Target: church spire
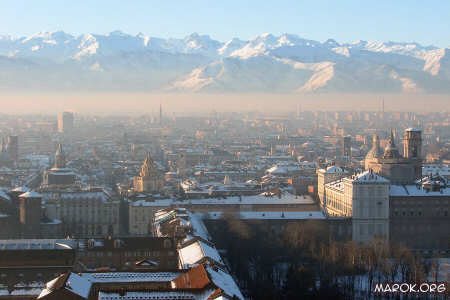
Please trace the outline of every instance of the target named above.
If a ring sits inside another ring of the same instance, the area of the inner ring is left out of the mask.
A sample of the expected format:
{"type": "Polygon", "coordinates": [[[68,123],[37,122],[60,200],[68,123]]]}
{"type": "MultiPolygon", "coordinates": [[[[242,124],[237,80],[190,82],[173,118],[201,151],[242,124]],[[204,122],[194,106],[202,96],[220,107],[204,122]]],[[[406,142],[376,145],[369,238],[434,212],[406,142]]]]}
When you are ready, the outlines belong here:
{"type": "Polygon", "coordinates": [[[395,145],[394,132],[392,128],[391,127],[390,133],[390,137],[389,144],[392,146],[390,147],[395,147],[395,145]]]}
{"type": "Polygon", "coordinates": [[[383,156],[383,158],[387,158],[391,159],[395,158],[399,158],[401,157],[397,148],[396,147],[394,139],[394,134],[392,129],[391,128],[390,139],[385,149],[383,156]]]}
{"type": "Polygon", "coordinates": [[[145,160],[141,168],[140,175],[142,177],[150,176],[151,175],[156,173],[156,167],[155,163],[151,157],[149,152],[148,152],[145,160]]]}
{"type": "Polygon", "coordinates": [[[62,148],[62,144],[60,143],[58,146],[55,156],[55,168],[65,168],[66,166],[65,155],[62,148]]]}

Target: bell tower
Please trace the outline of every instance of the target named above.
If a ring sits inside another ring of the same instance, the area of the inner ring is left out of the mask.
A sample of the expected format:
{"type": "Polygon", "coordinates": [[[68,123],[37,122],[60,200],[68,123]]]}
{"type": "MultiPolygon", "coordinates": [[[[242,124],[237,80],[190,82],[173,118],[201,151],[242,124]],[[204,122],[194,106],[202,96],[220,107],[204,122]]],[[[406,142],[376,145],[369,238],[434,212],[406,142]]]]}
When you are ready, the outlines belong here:
{"type": "Polygon", "coordinates": [[[404,152],[404,154],[405,158],[420,159],[421,159],[421,150],[422,146],[421,131],[420,129],[413,128],[409,128],[405,130],[404,152]]]}
{"type": "Polygon", "coordinates": [[[420,179],[422,176],[422,145],[421,130],[416,128],[409,128],[405,130],[404,151],[404,157],[409,160],[414,167],[414,175],[415,179],[420,179]]]}

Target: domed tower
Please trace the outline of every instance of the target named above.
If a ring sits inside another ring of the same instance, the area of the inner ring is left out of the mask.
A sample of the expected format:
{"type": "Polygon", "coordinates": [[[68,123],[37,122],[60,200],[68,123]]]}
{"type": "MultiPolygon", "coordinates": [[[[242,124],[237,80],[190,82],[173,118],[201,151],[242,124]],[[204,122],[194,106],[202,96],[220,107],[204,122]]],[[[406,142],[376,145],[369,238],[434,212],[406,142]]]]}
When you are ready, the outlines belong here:
{"type": "Polygon", "coordinates": [[[54,185],[73,185],[76,180],[76,175],[71,169],[66,167],[66,157],[61,144],[59,144],[57,150],[55,154],[55,162],[54,167],[49,170],[45,171],[43,175],[43,185],[47,186],[54,185]]]}
{"type": "Polygon", "coordinates": [[[366,170],[370,169],[370,163],[371,163],[376,159],[382,156],[382,151],[380,147],[380,143],[379,138],[376,134],[374,134],[373,139],[373,145],[371,149],[367,154],[365,158],[365,168],[366,170]]]}

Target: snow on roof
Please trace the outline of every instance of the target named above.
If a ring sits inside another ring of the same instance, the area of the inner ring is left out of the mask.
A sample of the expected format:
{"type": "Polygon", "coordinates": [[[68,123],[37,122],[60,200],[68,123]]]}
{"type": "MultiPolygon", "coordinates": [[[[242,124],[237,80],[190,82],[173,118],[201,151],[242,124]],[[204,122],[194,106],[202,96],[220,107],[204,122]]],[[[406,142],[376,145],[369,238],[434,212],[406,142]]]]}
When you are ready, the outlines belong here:
{"type": "Polygon", "coordinates": [[[98,296],[98,300],[129,300],[144,299],[153,300],[170,299],[194,300],[207,299],[208,295],[212,294],[213,292],[212,290],[208,290],[208,291],[204,293],[181,291],[154,291],[132,292],[126,292],[122,295],[118,293],[103,292],[99,292],[98,296]]]}
{"type": "Polygon", "coordinates": [[[297,163],[291,163],[281,162],[266,170],[267,173],[274,174],[274,175],[281,174],[286,174],[294,172],[298,172],[307,169],[311,169],[311,168],[315,169],[316,165],[317,164],[309,162],[297,163]]]}
{"type": "Polygon", "coordinates": [[[19,198],[42,198],[42,195],[34,191],[30,191],[26,192],[22,194],[20,194],[19,198]]]}
{"type": "MultiPolygon", "coordinates": [[[[17,287],[17,285],[14,285],[13,290],[9,291],[7,287],[0,287],[0,296],[15,296],[19,298],[21,296],[35,296],[40,294],[42,289],[42,287],[17,287]]],[[[10,297],[13,298],[14,300],[14,297],[10,297]]]]}
{"type": "Polygon", "coordinates": [[[51,192],[47,193],[43,193],[43,198],[48,199],[56,197],[60,199],[66,199],[70,200],[75,199],[99,199],[105,202],[109,201],[110,197],[106,191],[102,190],[103,191],[83,191],[73,192],[53,193],[51,192]]]}
{"type": "Polygon", "coordinates": [[[190,223],[193,230],[193,235],[209,241],[211,240],[211,238],[202,220],[202,214],[188,212],[190,223]]]}
{"type": "MultiPolygon", "coordinates": [[[[321,211],[302,211],[298,212],[294,211],[288,211],[284,212],[280,211],[271,211],[257,212],[252,211],[248,212],[241,212],[235,215],[240,219],[247,220],[261,219],[266,220],[289,220],[312,219],[325,219],[325,217],[321,211]]],[[[224,212],[208,212],[206,216],[211,219],[219,219],[224,216],[224,212]]]]}
{"type": "Polygon", "coordinates": [[[104,273],[82,273],[81,275],[85,278],[94,283],[117,282],[169,282],[182,274],[181,272],[106,272],[104,273]]]}
{"type": "Polygon", "coordinates": [[[3,190],[0,189],[0,198],[3,198],[9,201],[11,201],[11,199],[9,195],[3,190]]]}
{"type": "Polygon", "coordinates": [[[61,275],[46,283],[45,286],[45,287],[41,292],[37,298],[38,299],[39,299],[51,293],[54,288],[55,284],[59,281],[62,276],[64,276],[64,274],[61,274],[61,275]]]}
{"type": "Polygon", "coordinates": [[[422,169],[422,173],[423,175],[427,175],[431,173],[433,175],[437,175],[437,174],[445,176],[449,176],[450,174],[450,168],[446,166],[442,165],[431,164],[427,165],[423,165],[422,169]]]}
{"type": "Polygon", "coordinates": [[[189,201],[178,201],[174,204],[185,204],[187,203],[197,205],[208,204],[232,205],[241,204],[243,205],[252,204],[313,204],[314,202],[312,198],[307,195],[297,196],[287,192],[284,193],[282,193],[280,199],[278,196],[271,193],[263,193],[258,195],[246,196],[238,196],[228,197],[225,199],[210,198],[204,199],[190,199],[189,201]]]}
{"type": "Polygon", "coordinates": [[[390,181],[389,180],[377,174],[370,170],[366,170],[366,171],[353,176],[350,178],[349,179],[354,181],[355,182],[362,182],[360,183],[367,182],[382,182],[387,183],[390,181]]]}
{"type": "Polygon", "coordinates": [[[24,186],[20,186],[18,187],[13,189],[12,191],[15,192],[19,192],[24,193],[29,191],[30,189],[28,187],[24,186]]]}
{"type": "Polygon", "coordinates": [[[212,282],[217,286],[224,291],[224,293],[230,296],[231,297],[235,296],[242,300],[245,299],[242,294],[232,277],[231,275],[225,272],[218,268],[213,268],[209,266],[205,268],[210,276],[212,282]]]}
{"type": "Polygon", "coordinates": [[[141,200],[135,201],[131,203],[131,206],[137,207],[140,206],[146,206],[144,207],[151,206],[157,206],[166,207],[172,205],[174,201],[173,199],[160,199],[152,201],[141,200]]]}
{"type": "Polygon", "coordinates": [[[427,191],[427,189],[422,189],[424,188],[420,185],[390,185],[390,196],[399,196],[422,197],[434,196],[445,197],[449,197],[450,195],[450,187],[443,188],[438,191],[427,191]]]}
{"type": "Polygon", "coordinates": [[[404,131],[406,131],[421,132],[421,129],[417,128],[408,128],[404,131]]]}
{"type": "Polygon", "coordinates": [[[339,167],[335,166],[330,166],[325,169],[323,169],[319,170],[323,173],[328,173],[326,174],[335,173],[346,173],[348,172],[339,167]]]}
{"type": "Polygon", "coordinates": [[[181,263],[183,267],[187,267],[198,263],[204,258],[209,258],[221,264],[223,264],[222,260],[217,250],[203,242],[199,240],[191,244],[178,250],[181,263]]]}
{"type": "Polygon", "coordinates": [[[45,287],[36,299],[39,299],[51,293],[56,289],[63,288],[70,291],[75,294],[85,299],[87,299],[91,290],[92,282],[87,279],[79,275],[74,273],[68,274],[63,274],[45,284],[45,287]]]}
{"type": "Polygon", "coordinates": [[[130,206],[150,206],[167,207],[173,205],[238,205],[247,205],[251,204],[268,205],[293,204],[314,204],[314,200],[308,195],[294,195],[288,192],[282,193],[280,198],[276,195],[272,193],[263,193],[256,195],[247,196],[243,195],[241,197],[237,196],[227,196],[226,199],[211,198],[182,200],[178,201],[170,199],[164,199],[151,201],[139,200],[131,203],[130,206]]]}
{"type": "Polygon", "coordinates": [[[42,249],[51,250],[57,250],[72,249],[77,247],[77,243],[73,240],[67,240],[59,239],[61,240],[51,239],[21,239],[19,240],[0,240],[0,250],[44,250],[42,249]]]}
{"type": "Polygon", "coordinates": [[[326,187],[327,186],[331,188],[337,189],[341,191],[344,191],[344,184],[342,180],[343,179],[339,179],[339,180],[334,181],[326,184],[326,187]]]}
{"type": "Polygon", "coordinates": [[[89,295],[91,289],[92,283],[88,278],[85,278],[74,273],[71,273],[65,284],[65,288],[82,297],[87,299],[89,295]]]}

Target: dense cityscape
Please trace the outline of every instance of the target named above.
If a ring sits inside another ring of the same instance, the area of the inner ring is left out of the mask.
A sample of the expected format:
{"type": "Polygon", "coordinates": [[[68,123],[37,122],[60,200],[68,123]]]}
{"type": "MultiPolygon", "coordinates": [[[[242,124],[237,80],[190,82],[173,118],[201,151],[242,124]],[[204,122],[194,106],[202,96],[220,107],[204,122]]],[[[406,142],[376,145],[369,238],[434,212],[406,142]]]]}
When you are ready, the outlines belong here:
{"type": "Polygon", "coordinates": [[[166,111],[161,103],[159,111],[130,116],[98,116],[65,111],[57,115],[2,115],[0,167],[0,299],[298,299],[302,297],[310,299],[371,299],[377,295],[374,284],[390,282],[449,282],[450,256],[450,114],[446,112],[428,113],[385,111],[384,106],[378,111],[303,111],[300,105],[290,114],[271,115],[257,111],[229,113],[212,111],[207,114],[176,114],[166,111]]]}

